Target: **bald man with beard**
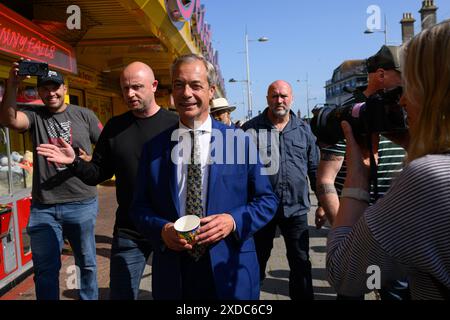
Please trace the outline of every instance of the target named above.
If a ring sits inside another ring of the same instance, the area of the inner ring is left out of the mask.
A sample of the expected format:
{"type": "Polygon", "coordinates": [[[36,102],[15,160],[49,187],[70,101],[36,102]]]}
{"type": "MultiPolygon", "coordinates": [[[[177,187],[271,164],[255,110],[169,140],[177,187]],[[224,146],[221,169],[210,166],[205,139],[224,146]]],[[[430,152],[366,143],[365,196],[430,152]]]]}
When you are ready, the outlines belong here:
{"type": "Polygon", "coordinates": [[[96,185],[115,176],[116,180],[116,195],[118,204],[114,229],[110,263],[110,298],[115,300],[120,299],[137,299],[140,283],[147,260],[152,251],[151,245],[136,229],[129,217],[129,209],[132,201],[135,182],[142,146],[149,140],[168,128],[178,123],[177,115],[158,106],[154,95],[157,89],[158,83],[151,68],[142,62],[133,62],[126,67],[121,74],[120,81],[124,102],[127,104],[129,111],[121,115],[111,118],[106,124],[95,148],[91,162],[86,162],[76,156],[69,144],[59,149],[49,145],[41,145],[38,150],[39,154],[46,156],[48,160],[59,163],[68,164],[73,173],[88,185],[96,185]]]}
{"type": "Polygon", "coordinates": [[[264,227],[256,232],[254,236],[260,269],[260,280],[264,281],[267,262],[270,257],[277,226],[279,227],[284,238],[290,270],[289,279],[289,294],[292,300],[310,300],[314,299],[312,284],[311,263],[309,257],[309,236],[307,216],[311,205],[309,197],[309,185],[315,190],[316,173],[319,160],[319,154],[315,139],[308,125],[292,112],[293,98],[292,87],[287,81],[277,80],[268,86],[267,101],[268,107],[259,115],[245,123],[241,129],[246,130],[253,129],[261,137],[265,137],[271,143],[259,144],[260,151],[264,154],[270,154],[271,167],[275,161],[279,163],[279,171],[269,176],[273,189],[280,200],[275,217],[264,227]],[[270,139],[267,137],[270,132],[270,139]]]}

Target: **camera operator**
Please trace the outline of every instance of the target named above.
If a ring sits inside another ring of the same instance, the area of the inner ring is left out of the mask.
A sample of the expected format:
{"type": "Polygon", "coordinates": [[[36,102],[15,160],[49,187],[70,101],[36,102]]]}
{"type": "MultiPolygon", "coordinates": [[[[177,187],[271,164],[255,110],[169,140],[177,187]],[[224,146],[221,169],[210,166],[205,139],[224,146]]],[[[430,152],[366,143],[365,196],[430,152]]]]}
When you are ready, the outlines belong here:
{"type": "Polygon", "coordinates": [[[342,198],[338,212],[328,237],[327,270],[328,279],[339,293],[355,297],[367,292],[368,268],[375,265],[379,268],[381,285],[395,279],[408,277],[412,299],[450,299],[450,252],[448,241],[450,197],[450,54],[450,19],[421,32],[406,45],[403,71],[405,91],[400,103],[406,109],[411,143],[404,145],[408,151],[407,164],[383,198],[370,207],[368,202],[369,170],[365,149],[359,147],[347,122],[342,124],[347,144],[346,154],[348,169],[343,191],[350,191],[342,198]]]}
{"type": "MultiPolygon", "coordinates": [[[[345,141],[341,141],[333,146],[322,148],[317,177],[317,192],[321,206],[316,211],[316,224],[319,229],[327,219],[332,225],[339,208],[339,199],[347,171],[345,161],[345,141]]],[[[344,105],[352,105],[356,103],[363,102],[369,97],[381,90],[389,90],[401,86],[402,80],[400,70],[399,47],[389,46],[383,46],[376,54],[367,59],[368,83],[367,88],[362,92],[357,89],[353,93],[353,97],[346,101],[344,105]]],[[[388,189],[392,180],[401,170],[405,152],[403,148],[395,144],[381,135],[378,151],[378,162],[379,168],[377,175],[378,194],[382,196],[388,189]]],[[[383,300],[400,300],[410,298],[406,282],[400,281],[391,284],[388,288],[383,288],[379,292],[383,300]]],[[[338,295],[339,300],[347,298],[345,296],[338,295]]],[[[371,203],[376,202],[372,196],[371,203]]]]}
{"type": "Polygon", "coordinates": [[[48,162],[45,157],[37,155],[36,147],[43,143],[50,143],[61,147],[64,141],[83,152],[91,153],[91,144],[97,143],[102,127],[101,123],[91,110],[65,103],[66,88],[62,74],[52,70],[37,78],[38,93],[45,106],[21,111],[17,110],[17,89],[23,79],[30,76],[19,76],[19,63],[14,63],[10,71],[5,97],[0,109],[0,124],[20,132],[31,131],[34,152],[33,156],[34,162],[31,212],[27,230],[31,239],[31,244],[36,294],[38,300],[59,300],[59,273],[61,266],[60,258],[63,242],[63,233],[68,238],[75,257],[75,262],[80,271],[80,298],[84,300],[98,299],[98,294],[95,237],[94,230],[98,209],[97,192],[96,187],[88,186],[74,176],[66,166],[48,162]]]}

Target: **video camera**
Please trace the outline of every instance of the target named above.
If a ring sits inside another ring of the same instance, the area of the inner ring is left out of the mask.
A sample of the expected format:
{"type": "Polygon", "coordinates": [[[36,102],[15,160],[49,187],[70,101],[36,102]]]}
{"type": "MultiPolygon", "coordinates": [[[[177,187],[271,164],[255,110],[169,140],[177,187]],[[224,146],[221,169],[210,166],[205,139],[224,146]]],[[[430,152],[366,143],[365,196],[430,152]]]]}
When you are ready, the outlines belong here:
{"type": "Polygon", "coordinates": [[[47,63],[44,63],[32,61],[28,61],[22,60],[23,61],[19,61],[19,68],[18,75],[23,76],[39,76],[37,77],[47,76],[49,70],[48,65],[47,63]]]}
{"type": "Polygon", "coordinates": [[[403,109],[398,103],[402,94],[402,88],[398,87],[386,92],[380,91],[367,98],[366,102],[343,106],[328,106],[312,110],[313,116],[311,123],[311,129],[319,142],[328,145],[333,145],[345,138],[341,127],[341,121],[346,121],[351,125],[354,136],[368,135],[374,133],[386,134],[406,131],[408,127],[406,120],[406,115],[403,109]]]}

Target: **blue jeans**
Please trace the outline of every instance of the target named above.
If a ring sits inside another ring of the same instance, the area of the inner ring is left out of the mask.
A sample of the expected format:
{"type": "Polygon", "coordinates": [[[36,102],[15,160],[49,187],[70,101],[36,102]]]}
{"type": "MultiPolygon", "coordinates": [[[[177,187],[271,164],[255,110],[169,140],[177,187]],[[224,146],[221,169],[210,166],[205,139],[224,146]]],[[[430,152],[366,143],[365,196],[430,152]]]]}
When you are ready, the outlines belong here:
{"type": "Polygon", "coordinates": [[[76,266],[80,272],[79,297],[83,300],[94,300],[98,299],[95,235],[95,223],[98,212],[98,199],[94,197],[87,200],[48,205],[35,202],[31,207],[30,218],[27,229],[31,239],[31,245],[36,295],[37,300],[59,300],[59,273],[61,266],[61,253],[63,245],[63,233],[69,241],[73,251],[76,266]]]}
{"type": "Polygon", "coordinates": [[[152,248],[150,242],[143,240],[134,240],[118,235],[114,235],[111,251],[110,268],[110,300],[136,300],[138,296],[140,283],[147,261],[152,251],[152,248]]]}

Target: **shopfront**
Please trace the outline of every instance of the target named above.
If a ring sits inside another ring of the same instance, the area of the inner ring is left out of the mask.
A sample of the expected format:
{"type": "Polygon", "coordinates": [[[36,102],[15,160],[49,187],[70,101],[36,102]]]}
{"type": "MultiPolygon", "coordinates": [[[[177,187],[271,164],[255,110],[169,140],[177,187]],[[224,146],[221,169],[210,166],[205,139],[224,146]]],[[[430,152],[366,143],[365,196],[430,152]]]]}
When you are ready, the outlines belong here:
{"type": "MultiPolygon", "coordinates": [[[[93,0],[73,0],[70,4],[80,6],[81,20],[80,31],[66,28],[67,10],[67,1],[37,0],[18,0],[25,8],[34,7],[25,14],[17,9],[20,14],[0,4],[0,100],[3,95],[11,63],[21,57],[48,63],[50,67],[64,73],[68,90],[65,102],[92,109],[104,125],[113,116],[127,112],[127,107],[123,100],[119,83],[120,73],[126,65],[134,61],[141,61],[151,66],[159,83],[155,98],[158,105],[168,109],[172,106],[171,90],[170,65],[177,56],[191,53],[204,54],[219,70],[217,54],[211,46],[211,30],[205,21],[205,7],[200,5],[200,0],[189,1],[157,0],[112,0],[103,5],[93,0]]],[[[1,225],[0,242],[0,290],[31,266],[31,256],[26,229],[29,212],[32,166],[32,144],[27,134],[20,134],[1,127],[0,138],[0,221],[1,225]]],[[[37,94],[35,78],[24,82],[19,91],[18,106],[41,107],[42,103],[37,94]]],[[[219,76],[219,95],[224,96],[223,78],[219,76]]]]}
{"type": "MultiPolygon", "coordinates": [[[[30,210],[32,175],[33,170],[32,145],[28,132],[23,134],[4,127],[0,127],[0,291],[32,267],[29,236],[26,231],[30,210]]],[[[22,58],[48,63],[50,68],[63,72],[66,76],[77,72],[75,53],[72,47],[49,34],[38,26],[6,7],[0,4],[0,103],[4,95],[9,72],[12,62],[17,61],[22,58]]],[[[40,108],[43,104],[37,93],[36,80],[32,78],[23,82],[19,89],[17,101],[18,108],[40,108]]],[[[69,95],[65,99],[69,101],[69,95]]]]}
{"type": "Polygon", "coordinates": [[[120,98],[120,93],[117,88],[115,91],[114,89],[102,88],[102,77],[101,73],[94,70],[91,70],[81,66],[78,66],[78,75],[68,75],[69,93],[69,99],[71,104],[77,105],[91,109],[96,115],[103,125],[114,115],[113,98],[120,98]]]}

